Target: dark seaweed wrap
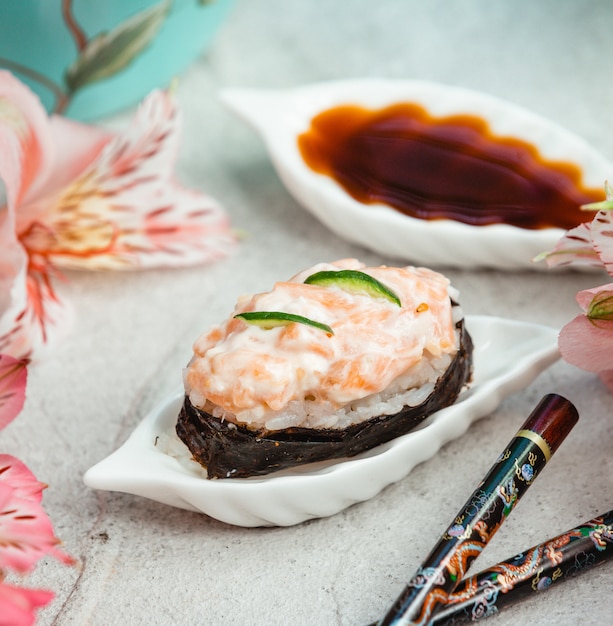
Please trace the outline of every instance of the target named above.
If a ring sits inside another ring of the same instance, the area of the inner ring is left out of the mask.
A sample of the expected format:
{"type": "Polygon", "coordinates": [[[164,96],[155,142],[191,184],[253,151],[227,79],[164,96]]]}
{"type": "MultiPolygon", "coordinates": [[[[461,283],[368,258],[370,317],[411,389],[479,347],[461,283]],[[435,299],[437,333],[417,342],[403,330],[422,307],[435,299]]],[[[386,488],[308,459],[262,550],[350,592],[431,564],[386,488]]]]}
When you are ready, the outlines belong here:
{"type": "Polygon", "coordinates": [[[175,429],[179,437],[188,447],[194,459],[207,469],[208,478],[243,478],[267,474],[294,466],[325,460],[351,457],[391,440],[412,430],[434,412],[455,402],[458,396],[471,377],[473,344],[462,319],[457,325],[460,336],[460,347],[451,364],[437,382],[434,389],[424,402],[416,406],[407,406],[397,414],[375,417],[344,429],[314,429],[294,427],[275,431],[263,430],[256,431],[221,420],[200,409],[194,407],[186,395],[175,429]]]}

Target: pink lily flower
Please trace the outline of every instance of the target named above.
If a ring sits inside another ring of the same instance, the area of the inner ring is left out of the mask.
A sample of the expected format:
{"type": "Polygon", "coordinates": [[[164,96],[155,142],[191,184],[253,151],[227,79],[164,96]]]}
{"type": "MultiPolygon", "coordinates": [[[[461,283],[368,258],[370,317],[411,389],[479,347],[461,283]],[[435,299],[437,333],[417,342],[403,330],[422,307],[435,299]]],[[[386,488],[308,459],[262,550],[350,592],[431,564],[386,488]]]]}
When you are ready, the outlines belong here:
{"type": "MultiPolygon", "coordinates": [[[[608,388],[613,392],[613,282],[594,288],[581,291],[576,296],[577,301],[584,312],[563,327],[559,336],[558,344],[562,358],[572,364],[587,371],[596,372],[608,388]]],[[[613,277],[613,189],[606,183],[606,201],[583,207],[597,211],[592,221],[581,225],[568,231],[557,244],[553,251],[540,255],[550,267],[573,264],[588,265],[605,269],[613,277]]]]}
{"type": "Polygon", "coordinates": [[[577,295],[577,300],[584,312],[565,325],[560,333],[558,343],[561,354],[564,360],[584,370],[597,373],[608,388],[613,392],[613,283],[599,287],[580,291],[577,295]]]}
{"type": "Polygon", "coordinates": [[[23,407],[25,400],[25,392],[27,380],[27,360],[18,360],[6,355],[0,354],[0,430],[9,424],[20,412],[23,407]]]}
{"type": "Polygon", "coordinates": [[[0,626],[32,626],[36,621],[35,610],[48,604],[55,595],[51,592],[43,590],[27,589],[9,585],[0,581],[0,626]]]}
{"type": "MultiPolygon", "coordinates": [[[[0,626],[5,624],[13,626],[28,625],[35,622],[34,610],[46,604],[55,596],[49,591],[26,589],[9,585],[3,581],[9,569],[22,574],[31,571],[36,563],[44,556],[51,555],[68,564],[74,564],[73,559],[58,549],[59,540],[55,536],[51,523],[42,506],[42,494],[47,485],[38,481],[23,463],[11,455],[0,454],[0,626]]],[[[27,378],[26,361],[0,354],[0,429],[12,421],[23,408],[27,378]]]]}
{"type": "Polygon", "coordinates": [[[42,507],[40,494],[45,485],[38,482],[26,466],[17,459],[9,455],[0,455],[0,564],[4,569],[8,568],[20,573],[26,573],[32,570],[35,564],[45,555],[52,555],[68,565],[74,561],[57,548],[59,540],[55,537],[51,522],[42,507]],[[27,496],[31,492],[38,493],[33,497],[27,496]],[[14,480],[18,481],[16,485],[12,484],[14,480]]]}
{"type": "Polygon", "coordinates": [[[605,201],[582,207],[585,211],[592,210],[597,210],[591,222],[583,223],[565,233],[552,251],[546,252],[538,256],[535,261],[544,260],[550,268],[573,264],[578,265],[587,265],[605,269],[613,277],[613,188],[607,183],[605,187],[607,197],[605,201]]]}
{"type": "Polygon", "coordinates": [[[2,187],[0,183],[0,352],[18,357],[37,355],[70,323],[70,308],[58,298],[52,284],[62,269],[141,269],[165,266],[176,267],[203,263],[224,257],[236,243],[226,213],[215,200],[201,193],[181,186],[172,175],[178,149],[180,116],[172,96],[162,91],[153,92],[140,106],[133,122],[124,134],[115,134],[57,116],[48,117],[35,95],[9,72],[0,71],[0,180],[4,182],[6,205],[2,207],[2,187]]]}

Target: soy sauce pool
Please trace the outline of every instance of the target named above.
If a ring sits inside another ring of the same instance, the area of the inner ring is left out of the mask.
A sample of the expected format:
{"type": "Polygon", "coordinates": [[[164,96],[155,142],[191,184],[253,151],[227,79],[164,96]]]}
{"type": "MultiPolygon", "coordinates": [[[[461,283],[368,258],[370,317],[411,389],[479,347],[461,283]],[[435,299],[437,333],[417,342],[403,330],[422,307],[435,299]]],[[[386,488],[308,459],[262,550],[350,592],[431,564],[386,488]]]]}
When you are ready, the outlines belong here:
{"type": "Polygon", "coordinates": [[[312,170],[332,177],[356,200],[367,205],[382,203],[412,217],[424,219],[450,219],[476,226],[506,224],[532,230],[554,227],[569,229],[586,220],[585,213],[579,209],[582,204],[604,200],[604,190],[585,188],[581,168],[570,162],[551,162],[544,159],[535,146],[519,138],[495,136],[483,118],[465,114],[439,118],[432,117],[422,106],[410,103],[400,103],[375,111],[347,104],[326,110],[312,119],[310,128],[298,137],[298,145],[303,159],[312,170]]]}

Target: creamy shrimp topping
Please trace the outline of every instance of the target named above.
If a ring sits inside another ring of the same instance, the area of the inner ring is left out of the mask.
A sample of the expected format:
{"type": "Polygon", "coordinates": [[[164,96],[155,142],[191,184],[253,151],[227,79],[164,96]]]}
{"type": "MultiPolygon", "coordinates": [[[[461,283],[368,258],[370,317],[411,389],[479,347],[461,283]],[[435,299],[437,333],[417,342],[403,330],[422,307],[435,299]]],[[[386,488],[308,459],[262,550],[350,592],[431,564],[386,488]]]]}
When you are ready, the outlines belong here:
{"type": "Polygon", "coordinates": [[[252,426],[265,423],[266,416],[296,402],[321,403],[337,408],[384,390],[424,358],[433,359],[457,353],[458,342],[451,302],[449,280],[441,274],[426,268],[367,267],[355,259],[345,259],[331,263],[322,263],[301,272],[286,282],[279,282],[268,292],[240,298],[230,318],[198,338],[194,345],[194,355],[185,372],[186,391],[195,406],[209,409],[211,403],[222,408],[225,417],[252,426]],[[402,306],[385,299],[348,291],[339,286],[303,284],[305,279],[316,272],[343,269],[359,270],[378,280],[398,295],[402,306]],[[272,311],[299,315],[329,326],[333,335],[307,324],[293,323],[266,329],[234,316],[249,311],[272,311]]]}

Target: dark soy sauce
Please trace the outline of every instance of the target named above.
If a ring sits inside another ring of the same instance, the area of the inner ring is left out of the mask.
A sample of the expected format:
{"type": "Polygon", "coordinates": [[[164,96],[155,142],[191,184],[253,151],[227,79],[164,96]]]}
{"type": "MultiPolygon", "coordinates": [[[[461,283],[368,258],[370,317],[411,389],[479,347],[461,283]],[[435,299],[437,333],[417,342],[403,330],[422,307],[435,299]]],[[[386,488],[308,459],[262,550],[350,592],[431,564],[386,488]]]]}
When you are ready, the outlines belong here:
{"type": "Polygon", "coordinates": [[[429,220],[445,218],[473,225],[507,224],[526,229],[558,228],[569,229],[590,218],[579,209],[582,204],[604,200],[604,190],[584,188],[581,169],[571,162],[546,162],[533,145],[521,139],[493,135],[486,121],[476,116],[465,114],[435,119],[423,107],[404,102],[375,111],[348,105],[329,109],[313,118],[310,129],[297,138],[303,160],[315,171],[332,177],[355,199],[364,204],[382,203],[410,216],[429,220]]]}

